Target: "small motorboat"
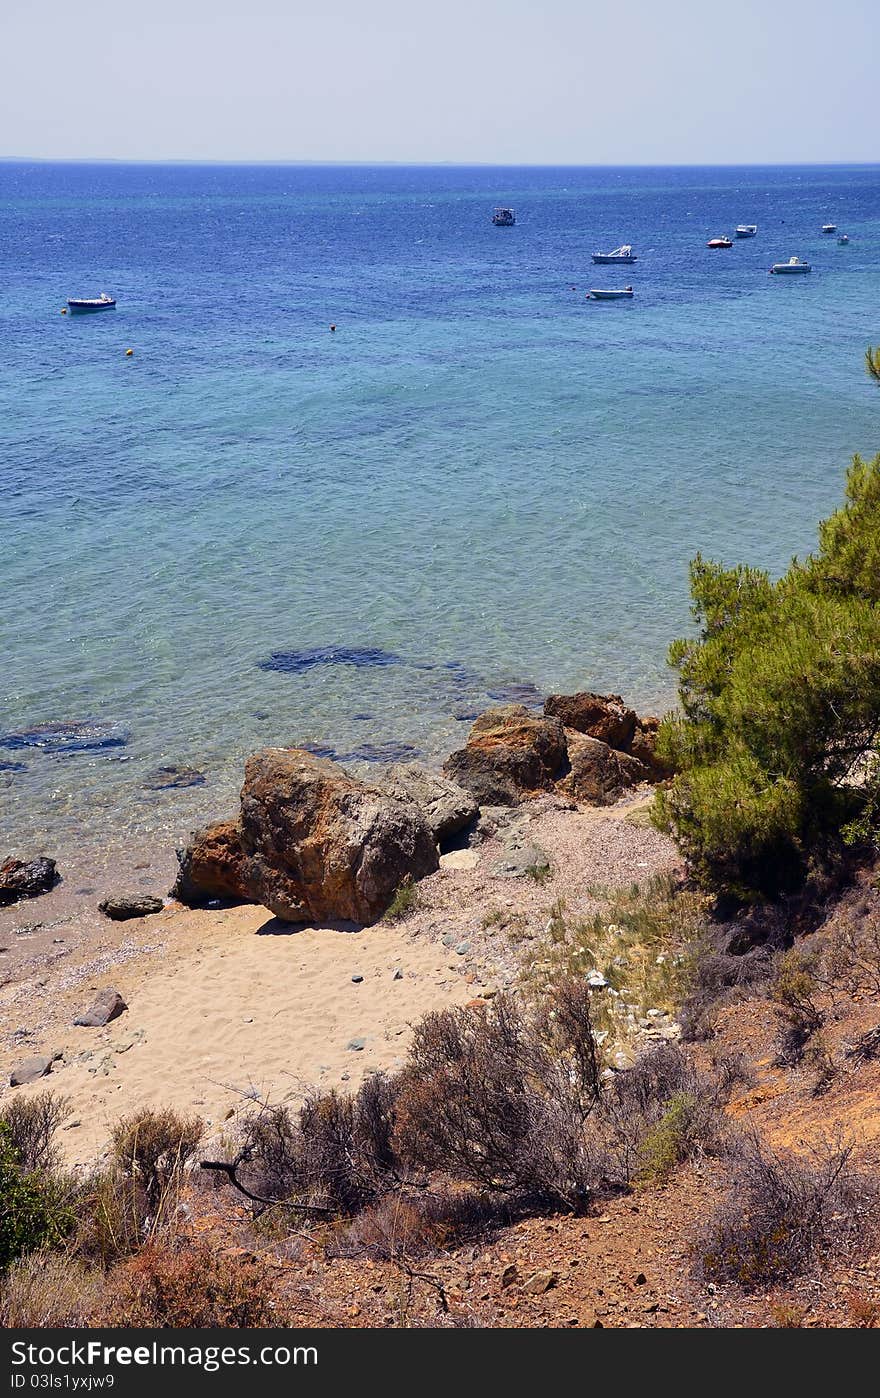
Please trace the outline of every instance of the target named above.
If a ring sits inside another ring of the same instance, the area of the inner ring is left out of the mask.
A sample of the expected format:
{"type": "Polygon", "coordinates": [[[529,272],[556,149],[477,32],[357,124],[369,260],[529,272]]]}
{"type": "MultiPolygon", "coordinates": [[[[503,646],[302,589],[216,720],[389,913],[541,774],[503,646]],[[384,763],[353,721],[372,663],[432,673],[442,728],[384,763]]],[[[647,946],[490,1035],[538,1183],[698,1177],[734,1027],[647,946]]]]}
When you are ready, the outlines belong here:
{"type": "Polygon", "coordinates": [[[588,299],[603,300],[631,299],[634,294],[632,285],[621,289],[591,289],[588,293],[588,299]]]}
{"type": "Polygon", "coordinates": [[[732,248],[732,240],[727,237],[716,237],[707,241],[706,246],[710,249],[732,248]]]}
{"type": "Polygon", "coordinates": [[[116,307],[116,300],[103,292],[98,298],[68,298],[67,305],[72,314],[88,313],[112,309],[116,307]]]}
{"type": "Polygon", "coordinates": [[[774,264],[770,270],[771,274],[802,274],[811,272],[811,265],[797,257],[793,256],[786,262],[774,264]]]}
{"type": "Polygon", "coordinates": [[[823,234],[828,235],[834,234],[837,230],[837,226],[832,223],[827,223],[823,225],[821,230],[823,234]]]}
{"type": "Polygon", "coordinates": [[[515,225],[516,220],[514,211],[511,207],[502,206],[494,209],[492,218],[492,222],[495,226],[502,227],[510,227],[515,225]]]}
{"type": "Polygon", "coordinates": [[[735,230],[735,235],[737,239],[751,238],[756,236],[758,230],[756,225],[738,225],[735,230]]]}
{"type": "Polygon", "coordinates": [[[596,252],[592,254],[592,261],[596,264],[613,264],[618,263],[631,264],[637,261],[631,245],[623,245],[607,253],[596,252]]]}
{"type": "Polygon", "coordinates": [[[844,246],[849,244],[849,237],[844,233],[839,235],[837,239],[838,245],[844,246]]]}

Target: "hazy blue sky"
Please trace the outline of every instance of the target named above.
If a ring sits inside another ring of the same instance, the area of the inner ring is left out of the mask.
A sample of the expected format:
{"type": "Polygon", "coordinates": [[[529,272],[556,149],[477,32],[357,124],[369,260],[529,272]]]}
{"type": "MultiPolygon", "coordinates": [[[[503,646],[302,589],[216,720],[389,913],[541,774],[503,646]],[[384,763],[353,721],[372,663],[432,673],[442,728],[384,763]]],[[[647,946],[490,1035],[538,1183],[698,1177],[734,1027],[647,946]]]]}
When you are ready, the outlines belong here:
{"type": "Polygon", "coordinates": [[[41,0],[0,0],[0,154],[14,156],[298,160],[376,160],[541,163],[868,161],[880,159],[877,76],[880,53],[880,0],[616,0],[287,0],[41,0]]]}

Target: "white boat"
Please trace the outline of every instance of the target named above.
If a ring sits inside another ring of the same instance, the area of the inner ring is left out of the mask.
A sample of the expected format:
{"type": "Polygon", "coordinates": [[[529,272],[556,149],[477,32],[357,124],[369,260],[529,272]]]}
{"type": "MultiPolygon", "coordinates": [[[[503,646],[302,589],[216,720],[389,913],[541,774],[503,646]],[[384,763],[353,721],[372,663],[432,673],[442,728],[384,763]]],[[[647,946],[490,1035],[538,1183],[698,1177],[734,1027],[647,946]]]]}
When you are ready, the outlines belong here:
{"type": "Polygon", "coordinates": [[[67,305],[72,314],[96,312],[115,308],[117,302],[107,294],[103,292],[99,298],[68,298],[67,305]]]}
{"type": "Polygon", "coordinates": [[[757,233],[757,225],[738,225],[735,230],[735,235],[738,239],[755,237],[757,233]]]}
{"type": "Polygon", "coordinates": [[[832,223],[828,223],[823,225],[821,230],[823,234],[829,235],[835,233],[837,230],[837,226],[832,223]]]}
{"type": "Polygon", "coordinates": [[[495,226],[504,227],[514,226],[516,221],[514,210],[510,207],[502,206],[494,209],[492,218],[492,222],[495,226]]]}
{"type": "Polygon", "coordinates": [[[630,286],[620,289],[591,289],[588,294],[588,298],[599,300],[631,299],[634,294],[633,288],[630,286]]]}
{"type": "Polygon", "coordinates": [[[786,262],[774,264],[769,271],[775,274],[800,274],[812,272],[811,265],[797,257],[793,256],[786,262]]]}
{"type": "Polygon", "coordinates": [[[631,264],[637,261],[631,245],[623,245],[607,253],[592,253],[592,261],[596,264],[611,264],[618,263],[631,264]]]}

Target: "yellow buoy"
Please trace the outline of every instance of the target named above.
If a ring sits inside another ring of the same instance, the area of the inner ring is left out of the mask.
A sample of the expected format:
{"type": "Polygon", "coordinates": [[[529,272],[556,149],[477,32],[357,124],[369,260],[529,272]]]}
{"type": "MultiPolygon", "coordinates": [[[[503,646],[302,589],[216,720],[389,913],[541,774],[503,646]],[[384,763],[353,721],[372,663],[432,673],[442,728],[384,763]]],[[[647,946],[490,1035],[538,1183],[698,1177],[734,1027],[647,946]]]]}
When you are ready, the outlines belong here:
{"type": "Polygon", "coordinates": [[[133,355],[133,350],[132,348],[128,348],[125,352],[126,356],[129,357],[133,355]]]}

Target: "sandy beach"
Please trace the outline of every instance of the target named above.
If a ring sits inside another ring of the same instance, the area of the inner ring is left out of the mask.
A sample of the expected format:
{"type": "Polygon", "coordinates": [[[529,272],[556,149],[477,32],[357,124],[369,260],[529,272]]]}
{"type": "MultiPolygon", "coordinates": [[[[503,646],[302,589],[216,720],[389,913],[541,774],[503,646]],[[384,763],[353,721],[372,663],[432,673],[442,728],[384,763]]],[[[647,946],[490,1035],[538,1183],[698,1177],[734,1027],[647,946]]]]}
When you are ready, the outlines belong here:
{"type": "MultiPolygon", "coordinates": [[[[114,924],[96,911],[103,887],[86,897],[75,893],[87,871],[65,871],[64,882],[43,898],[0,911],[0,1027],[5,1085],[14,1066],[30,1056],[60,1054],[47,1078],[3,1093],[30,1094],[49,1087],[69,1098],[71,1115],[60,1141],[69,1164],[85,1165],[102,1156],[114,1121],[141,1106],[170,1106],[200,1115],[214,1134],[255,1099],[298,1102],[311,1087],[355,1085],[365,1073],[398,1065],[406,1051],[412,1024],[429,1010],[465,1003],[514,983],[556,900],[563,898],[573,916],[595,912],[602,890],[641,882],[678,863],[674,846],[644,823],[645,789],[606,809],[572,808],[549,798],[512,814],[502,829],[477,847],[444,855],[439,871],[419,884],[417,906],[404,921],[355,931],[339,927],[290,927],[254,905],[193,911],[171,901],[155,916],[114,924]],[[72,1022],[104,987],[119,990],[129,1009],[104,1028],[75,1027],[72,1022]],[[545,883],[511,871],[505,852],[525,839],[539,847],[550,860],[551,876],[545,883]],[[515,911],[522,921],[516,942],[493,916],[515,911]]],[[[175,862],[169,850],[140,872],[141,887],[164,893],[175,862]]]]}

